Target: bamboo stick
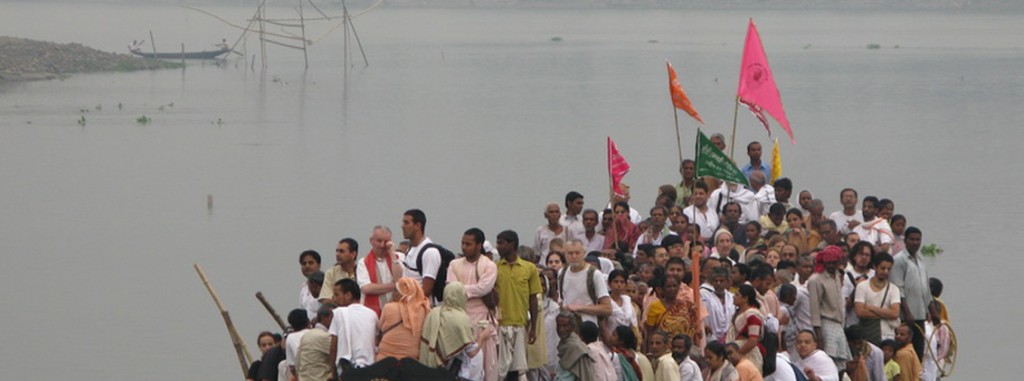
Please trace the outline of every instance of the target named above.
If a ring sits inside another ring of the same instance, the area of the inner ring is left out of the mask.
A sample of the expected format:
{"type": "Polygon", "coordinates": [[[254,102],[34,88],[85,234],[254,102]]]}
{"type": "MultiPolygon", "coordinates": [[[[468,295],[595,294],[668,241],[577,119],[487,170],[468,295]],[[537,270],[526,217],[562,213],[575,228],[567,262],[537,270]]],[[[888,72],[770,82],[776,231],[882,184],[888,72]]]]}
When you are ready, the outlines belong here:
{"type": "Polygon", "coordinates": [[[248,364],[251,363],[252,356],[249,352],[244,342],[237,332],[231,320],[229,313],[224,307],[219,297],[208,280],[203,270],[197,263],[193,265],[202,282],[213,299],[215,304],[220,312],[228,331],[233,345],[235,349],[244,379],[248,376],[248,364]]]}
{"type": "Polygon", "coordinates": [[[256,297],[267,310],[275,321],[283,331],[287,330],[287,326],[280,316],[276,311],[270,304],[263,295],[262,292],[257,292],[255,295],[256,297]]]}

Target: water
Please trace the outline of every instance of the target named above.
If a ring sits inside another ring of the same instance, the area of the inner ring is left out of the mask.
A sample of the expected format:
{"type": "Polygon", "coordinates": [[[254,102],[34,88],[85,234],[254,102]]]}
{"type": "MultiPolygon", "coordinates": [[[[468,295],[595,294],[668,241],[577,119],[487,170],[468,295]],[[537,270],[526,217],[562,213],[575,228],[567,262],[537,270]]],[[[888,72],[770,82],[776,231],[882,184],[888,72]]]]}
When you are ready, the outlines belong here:
{"type": "MultiPolygon", "coordinates": [[[[238,377],[238,367],[220,318],[191,266],[202,264],[253,353],[256,333],[274,324],[252,295],[260,289],[282,314],[297,304],[299,252],[311,248],[323,254],[327,265],[335,242],[350,235],[365,244],[373,224],[399,226],[402,210],[418,206],[428,213],[427,235],[454,247],[464,229],[479,225],[491,236],[511,227],[528,243],[546,202],[560,200],[569,189],[584,192],[589,207],[599,206],[606,193],[604,138],[611,135],[634,169],[627,177],[639,210],[652,204],[657,185],[677,181],[675,136],[663,60],[671,60],[711,133],[731,129],[736,79],[747,17],[756,18],[798,143],[782,145],[785,174],[836,210],[841,187],[888,198],[947,253],[930,263],[930,273],[943,279],[961,349],[957,375],[1010,379],[1013,355],[1006,344],[1022,335],[1003,329],[1018,310],[1007,282],[1023,268],[1010,250],[1020,214],[1022,116],[1017,110],[1024,94],[1019,14],[657,10],[379,9],[355,19],[371,65],[343,75],[341,30],[318,41],[310,51],[310,70],[302,71],[302,53],[271,46],[267,71],[246,71],[247,63],[231,61],[226,67],[191,65],[185,70],[75,75],[65,80],[0,85],[0,176],[4,181],[0,238],[0,320],[8,325],[0,366],[9,377],[43,379],[229,379],[238,377]],[[147,126],[135,122],[141,115],[153,119],[147,126]]],[[[107,51],[125,52],[125,44],[154,32],[159,50],[203,50],[223,38],[233,41],[238,32],[205,15],[177,7],[1,3],[0,34],[62,42],[78,42],[107,51]]],[[[748,113],[740,111],[736,146],[768,138],[748,113]]],[[[252,8],[203,7],[238,24],[251,14],[252,8]]],[[[684,156],[692,155],[694,122],[681,115],[684,156]]],[[[312,25],[307,33],[317,39],[335,23],[312,25]]],[[[270,15],[289,18],[294,12],[282,6],[270,15]]],[[[257,39],[246,41],[249,57],[257,52],[257,39]]]]}

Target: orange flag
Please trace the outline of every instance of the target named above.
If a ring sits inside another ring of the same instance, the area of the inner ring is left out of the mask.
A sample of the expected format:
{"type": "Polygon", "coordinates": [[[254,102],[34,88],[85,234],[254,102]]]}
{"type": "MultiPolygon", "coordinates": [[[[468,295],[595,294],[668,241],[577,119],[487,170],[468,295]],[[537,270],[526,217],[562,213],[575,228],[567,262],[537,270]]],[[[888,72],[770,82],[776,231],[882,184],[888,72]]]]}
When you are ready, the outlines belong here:
{"type": "Polygon", "coordinates": [[[670,63],[666,61],[669,78],[669,88],[672,101],[674,107],[683,110],[703,125],[703,122],[700,116],[693,106],[683,89],[678,79],[677,74],[670,63]]]}

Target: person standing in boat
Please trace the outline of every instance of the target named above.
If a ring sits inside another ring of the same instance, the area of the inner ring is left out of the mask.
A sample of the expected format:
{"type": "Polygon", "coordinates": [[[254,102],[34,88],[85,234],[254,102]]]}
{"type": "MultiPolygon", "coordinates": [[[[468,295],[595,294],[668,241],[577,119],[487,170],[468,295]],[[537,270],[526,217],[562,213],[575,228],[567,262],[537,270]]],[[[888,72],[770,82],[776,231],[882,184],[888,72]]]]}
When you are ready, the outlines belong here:
{"type": "Polygon", "coordinates": [[[845,234],[851,232],[853,228],[864,222],[862,212],[856,209],[856,205],[858,200],[858,196],[857,191],[851,188],[846,188],[841,191],[840,198],[840,202],[844,209],[832,213],[829,218],[834,221],[838,227],[840,232],[845,234]]]}
{"type": "Polygon", "coordinates": [[[547,223],[539,226],[536,231],[533,248],[541,258],[545,258],[550,250],[550,244],[553,239],[558,238],[563,240],[567,240],[568,234],[568,229],[560,223],[561,215],[560,208],[557,203],[551,202],[546,205],[543,216],[547,221],[547,223]]]}
{"type": "MultiPolygon", "coordinates": [[[[483,380],[490,381],[495,381],[499,379],[498,364],[498,349],[497,306],[488,306],[483,299],[494,289],[498,273],[497,267],[488,255],[483,255],[483,243],[485,239],[483,231],[477,228],[470,228],[464,232],[461,241],[462,252],[463,256],[452,261],[447,270],[447,284],[458,282],[463,286],[466,296],[465,311],[473,325],[473,335],[478,338],[478,343],[483,354],[483,380]]],[[[526,351],[524,345],[520,350],[526,351]]],[[[525,351],[523,361],[525,367],[525,351]]]]}
{"type": "Polygon", "coordinates": [[[307,317],[312,320],[315,316],[320,304],[318,300],[320,291],[324,278],[324,274],[320,272],[321,260],[320,254],[313,250],[306,250],[301,253],[299,259],[301,273],[306,280],[300,289],[300,305],[307,310],[307,317]],[[318,277],[319,283],[314,282],[314,273],[319,273],[318,277]]]}
{"type": "Polygon", "coordinates": [[[326,303],[331,301],[334,297],[334,292],[333,285],[343,279],[356,279],[356,261],[359,246],[357,241],[351,238],[345,238],[340,240],[336,248],[336,264],[325,272],[324,283],[327,287],[321,289],[319,299],[321,303],[326,303]]]}
{"type": "Polygon", "coordinates": [[[699,226],[700,230],[700,236],[706,238],[713,237],[715,230],[719,228],[720,222],[718,213],[707,205],[709,189],[707,184],[702,181],[698,181],[695,185],[691,199],[691,205],[684,209],[683,213],[689,221],[699,226]]]}
{"type": "Polygon", "coordinates": [[[819,347],[833,359],[837,368],[842,367],[852,358],[845,337],[844,329],[846,306],[842,291],[843,277],[840,263],[844,255],[842,249],[836,246],[830,246],[817,254],[815,258],[815,273],[808,281],[808,288],[810,296],[810,309],[811,321],[819,347]]]}
{"type": "Polygon", "coordinates": [[[585,237],[585,227],[582,217],[582,213],[584,205],[584,196],[578,192],[574,191],[569,191],[565,197],[565,213],[561,215],[559,221],[561,225],[565,227],[566,231],[565,235],[567,239],[579,239],[583,240],[585,237]]]}
{"type": "Polygon", "coordinates": [[[354,279],[341,279],[333,286],[334,294],[334,301],[339,307],[334,310],[329,332],[331,336],[331,353],[333,374],[339,375],[348,369],[365,367],[374,363],[376,354],[376,341],[378,321],[378,317],[375,312],[359,303],[361,295],[358,285],[354,279]]]}
{"type": "Polygon", "coordinates": [[[749,158],[749,163],[742,168],[741,171],[748,180],[751,180],[751,176],[754,171],[759,171],[763,174],[771,173],[771,164],[762,161],[762,145],[757,141],[753,141],[748,144],[747,149],[747,154],[749,158]]]}
{"type": "Polygon", "coordinates": [[[861,240],[869,242],[877,248],[879,252],[888,252],[894,240],[893,232],[887,220],[877,215],[878,198],[874,196],[866,196],[862,202],[862,214],[864,222],[854,228],[853,231],[859,234],[861,240]]]}
{"type": "Polygon", "coordinates": [[[924,334],[923,329],[928,306],[932,299],[929,287],[927,270],[923,261],[918,254],[922,241],[922,231],[914,226],[907,228],[905,232],[905,244],[906,248],[894,257],[894,262],[890,277],[891,282],[901,289],[901,307],[903,314],[903,322],[913,323],[913,347],[919,360],[924,354],[924,334]]]}
{"type": "Polygon", "coordinates": [[[426,216],[424,212],[418,209],[410,209],[403,214],[402,225],[403,237],[409,240],[411,245],[403,261],[403,277],[410,277],[420,282],[423,290],[434,303],[433,292],[435,283],[442,264],[442,259],[440,251],[434,247],[424,248],[434,242],[425,235],[426,216]],[[416,264],[422,264],[421,268],[416,264]]]}
{"type": "Polygon", "coordinates": [[[401,275],[401,263],[404,255],[394,252],[392,248],[391,238],[392,234],[390,229],[385,226],[379,225],[373,228],[370,238],[371,252],[366,255],[364,259],[358,261],[356,268],[356,280],[360,287],[363,298],[363,304],[369,308],[380,314],[383,306],[392,300],[397,287],[397,282],[401,275]]]}
{"type": "Polygon", "coordinates": [[[533,345],[537,339],[537,326],[539,318],[539,304],[537,295],[542,292],[539,273],[535,265],[517,256],[516,249],[519,244],[518,234],[510,229],[499,233],[496,241],[501,258],[497,264],[497,277],[495,288],[499,296],[499,308],[501,312],[499,321],[500,331],[498,374],[513,379],[527,371],[527,343],[533,345]]]}

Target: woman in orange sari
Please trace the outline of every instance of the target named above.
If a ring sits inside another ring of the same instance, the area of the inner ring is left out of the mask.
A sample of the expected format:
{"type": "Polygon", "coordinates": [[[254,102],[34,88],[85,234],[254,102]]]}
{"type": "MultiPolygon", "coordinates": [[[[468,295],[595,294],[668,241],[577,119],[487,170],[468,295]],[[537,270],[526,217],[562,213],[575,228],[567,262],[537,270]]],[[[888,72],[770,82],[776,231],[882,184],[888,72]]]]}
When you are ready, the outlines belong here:
{"type": "Polygon", "coordinates": [[[419,283],[411,278],[401,278],[397,283],[396,287],[400,299],[388,303],[383,307],[378,325],[378,331],[380,335],[379,349],[376,358],[376,362],[388,357],[419,359],[419,346],[409,343],[417,343],[422,333],[424,320],[430,309],[429,303],[419,283]]]}
{"type": "Polygon", "coordinates": [[[659,299],[651,303],[649,307],[645,324],[648,334],[655,331],[663,331],[668,333],[671,337],[681,333],[692,337],[696,337],[699,322],[698,312],[694,303],[687,299],[679,300],[678,296],[679,288],[679,282],[674,276],[663,276],[652,280],[652,284],[659,299]]]}

